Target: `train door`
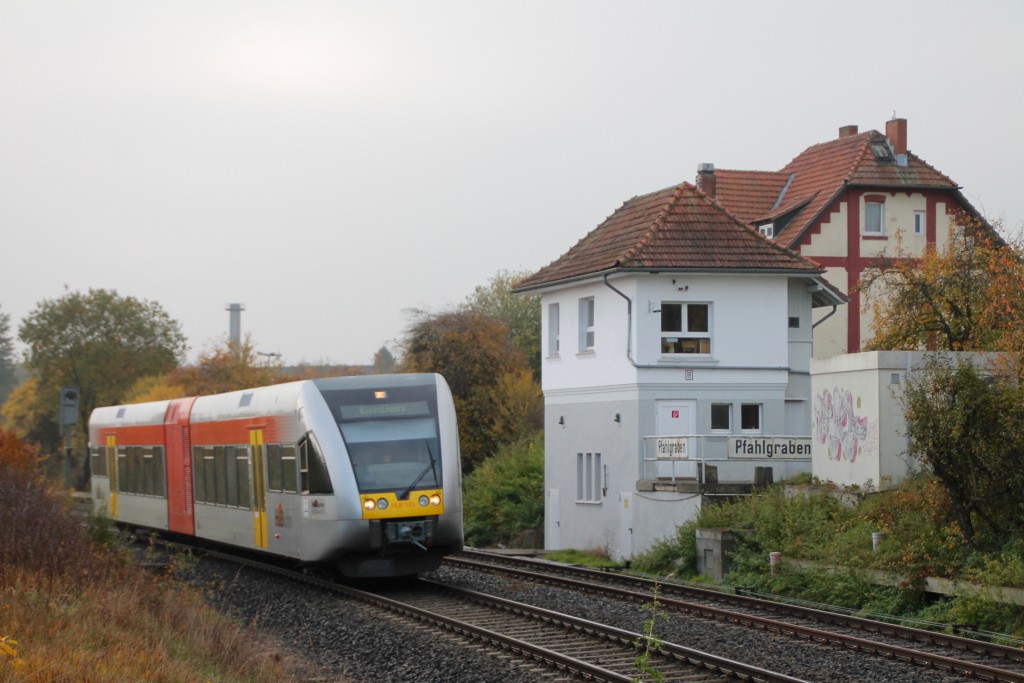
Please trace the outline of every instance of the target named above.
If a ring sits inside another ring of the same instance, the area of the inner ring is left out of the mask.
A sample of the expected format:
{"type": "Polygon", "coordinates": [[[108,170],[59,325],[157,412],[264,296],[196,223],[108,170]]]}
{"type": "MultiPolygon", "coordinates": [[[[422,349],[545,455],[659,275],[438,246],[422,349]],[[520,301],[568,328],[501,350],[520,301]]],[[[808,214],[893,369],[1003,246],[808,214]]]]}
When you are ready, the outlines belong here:
{"type": "Polygon", "coordinates": [[[194,512],[194,496],[193,469],[189,421],[191,408],[196,398],[186,398],[171,401],[165,417],[164,434],[166,457],[168,509],[168,525],[170,531],[191,535],[195,533],[194,512]]]}
{"type": "Polygon", "coordinates": [[[112,519],[118,519],[118,482],[117,459],[117,447],[115,435],[108,435],[106,440],[107,448],[107,456],[108,460],[107,464],[109,487],[109,514],[112,519]]]}
{"type": "Polygon", "coordinates": [[[266,509],[265,450],[262,429],[252,429],[250,433],[250,442],[252,482],[253,511],[255,536],[254,543],[257,548],[268,548],[268,525],[266,509]]]}

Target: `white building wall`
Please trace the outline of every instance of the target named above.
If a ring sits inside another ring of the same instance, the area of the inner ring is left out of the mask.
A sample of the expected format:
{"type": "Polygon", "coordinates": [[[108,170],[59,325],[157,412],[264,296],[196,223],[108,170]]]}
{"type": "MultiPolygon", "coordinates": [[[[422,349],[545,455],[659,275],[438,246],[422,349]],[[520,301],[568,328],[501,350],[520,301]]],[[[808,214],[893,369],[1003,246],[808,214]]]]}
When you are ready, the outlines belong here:
{"type": "MultiPolygon", "coordinates": [[[[546,547],[604,549],[617,559],[627,558],[671,534],[700,509],[700,495],[637,490],[637,481],[645,478],[644,437],[657,434],[657,413],[660,402],[679,402],[692,406],[690,434],[711,434],[711,402],[732,405],[734,432],[739,434],[741,404],[761,403],[763,435],[809,435],[809,375],[799,375],[804,385],[793,394],[790,365],[809,368],[810,292],[804,283],[777,276],[646,275],[609,278],[614,290],[600,280],[542,292],[543,387],[545,398],[545,517],[546,547]],[[711,303],[711,357],[679,358],[660,354],[662,302],[711,303]],[[578,462],[599,452],[601,459],[601,494],[598,501],[580,491],[578,462]],[[579,299],[594,297],[595,331],[593,351],[579,351],[579,299]],[[553,328],[556,323],[560,340],[558,353],[551,353],[553,328]],[[550,304],[558,304],[557,324],[550,315],[550,304]],[[789,316],[800,318],[801,326],[789,328],[789,316]]],[[[716,462],[720,482],[752,482],[755,466],[773,466],[777,481],[810,469],[810,462],[722,460],[716,462]]],[[[697,478],[696,460],[680,464],[675,476],[697,478]]]]}

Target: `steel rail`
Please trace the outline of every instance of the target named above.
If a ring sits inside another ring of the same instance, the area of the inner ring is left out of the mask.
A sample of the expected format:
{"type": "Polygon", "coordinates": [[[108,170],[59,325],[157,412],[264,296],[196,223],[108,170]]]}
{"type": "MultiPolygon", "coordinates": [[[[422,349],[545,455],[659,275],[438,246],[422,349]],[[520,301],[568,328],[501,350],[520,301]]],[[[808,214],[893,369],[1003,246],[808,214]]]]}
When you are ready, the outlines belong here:
{"type": "MultiPolygon", "coordinates": [[[[489,643],[498,648],[544,664],[556,671],[565,672],[588,681],[605,681],[609,683],[628,683],[635,678],[554,649],[374,592],[366,591],[300,572],[255,558],[201,547],[202,554],[278,575],[387,610],[391,613],[442,628],[451,633],[476,641],[489,643]]],[[[468,601],[500,612],[514,615],[562,632],[572,632],[620,647],[619,656],[631,664],[636,659],[635,644],[640,634],[538,607],[476,592],[459,589],[435,582],[420,580],[420,584],[464,602],[468,601]]],[[[710,675],[760,683],[807,683],[800,679],[676,644],[662,643],[655,653],[662,659],[652,664],[656,670],[671,661],[693,669],[699,669],[710,675]]]]}
{"type": "Polygon", "coordinates": [[[670,597],[668,593],[698,596],[702,599],[779,613],[787,617],[813,620],[954,649],[1019,663],[1024,659],[1024,652],[1014,648],[880,622],[755,598],[671,583],[660,583],[650,579],[615,573],[467,550],[460,556],[451,556],[444,561],[450,565],[490,571],[508,571],[529,579],[630,600],[650,600],[650,594],[608,585],[618,583],[652,590],[658,584],[660,603],[676,609],[706,616],[726,622],[780,633],[814,642],[842,646],[848,649],[906,661],[996,683],[1024,683],[1023,673],[947,656],[787,622],[670,597]],[[520,565],[529,565],[535,569],[522,569],[520,565]],[[567,578],[571,574],[582,578],[567,578]]]}

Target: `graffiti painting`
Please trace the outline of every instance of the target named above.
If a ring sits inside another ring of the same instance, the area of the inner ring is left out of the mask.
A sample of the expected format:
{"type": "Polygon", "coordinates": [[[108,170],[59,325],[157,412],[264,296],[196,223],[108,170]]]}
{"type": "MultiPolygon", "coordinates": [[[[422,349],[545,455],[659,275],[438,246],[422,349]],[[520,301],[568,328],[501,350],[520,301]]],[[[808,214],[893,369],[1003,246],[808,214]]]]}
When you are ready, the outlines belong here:
{"type": "Polygon", "coordinates": [[[814,414],[816,436],[819,443],[826,447],[829,460],[845,460],[851,463],[855,462],[858,456],[870,452],[876,452],[878,447],[878,433],[877,422],[872,424],[866,416],[858,416],[857,410],[860,406],[860,398],[855,402],[852,392],[847,389],[835,387],[830,391],[825,389],[815,397],[814,414]]]}

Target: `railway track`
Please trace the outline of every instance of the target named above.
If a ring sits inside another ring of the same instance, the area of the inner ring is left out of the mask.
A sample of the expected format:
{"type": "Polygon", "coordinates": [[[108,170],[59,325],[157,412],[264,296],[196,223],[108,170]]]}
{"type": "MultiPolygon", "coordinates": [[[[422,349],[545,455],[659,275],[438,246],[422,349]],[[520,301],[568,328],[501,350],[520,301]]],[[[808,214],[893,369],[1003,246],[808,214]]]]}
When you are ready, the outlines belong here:
{"type": "MultiPolygon", "coordinates": [[[[431,623],[522,655],[583,680],[629,682],[640,674],[636,666],[638,642],[642,642],[642,635],[541,608],[429,581],[421,580],[415,586],[399,590],[389,589],[375,595],[389,600],[389,607],[404,614],[412,614],[431,623]]],[[[729,680],[776,682],[795,682],[799,679],[670,643],[656,643],[646,664],[661,675],[663,680],[693,682],[729,680]]]]}
{"type": "MultiPolygon", "coordinates": [[[[377,614],[400,620],[405,628],[426,629],[434,638],[440,634],[458,639],[471,649],[483,648],[502,659],[515,658],[539,679],[602,681],[624,683],[639,679],[637,642],[642,638],[641,634],[529,605],[425,580],[380,583],[367,590],[298,572],[253,558],[204,549],[202,554],[314,586],[347,601],[357,601],[366,605],[377,614]]],[[[652,647],[647,666],[661,675],[663,680],[696,683],[727,680],[772,683],[799,683],[801,679],[678,645],[657,643],[652,647]]]]}
{"type": "MultiPolygon", "coordinates": [[[[769,601],[750,596],[670,583],[658,583],[659,601],[668,612],[682,612],[712,620],[780,634],[804,641],[905,662],[977,680],[1024,683],[1024,650],[978,640],[820,610],[769,601]]],[[[601,571],[476,551],[468,551],[445,560],[448,566],[513,576],[519,581],[534,581],[632,602],[649,601],[655,588],[655,581],[619,572],[601,571]]]]}

